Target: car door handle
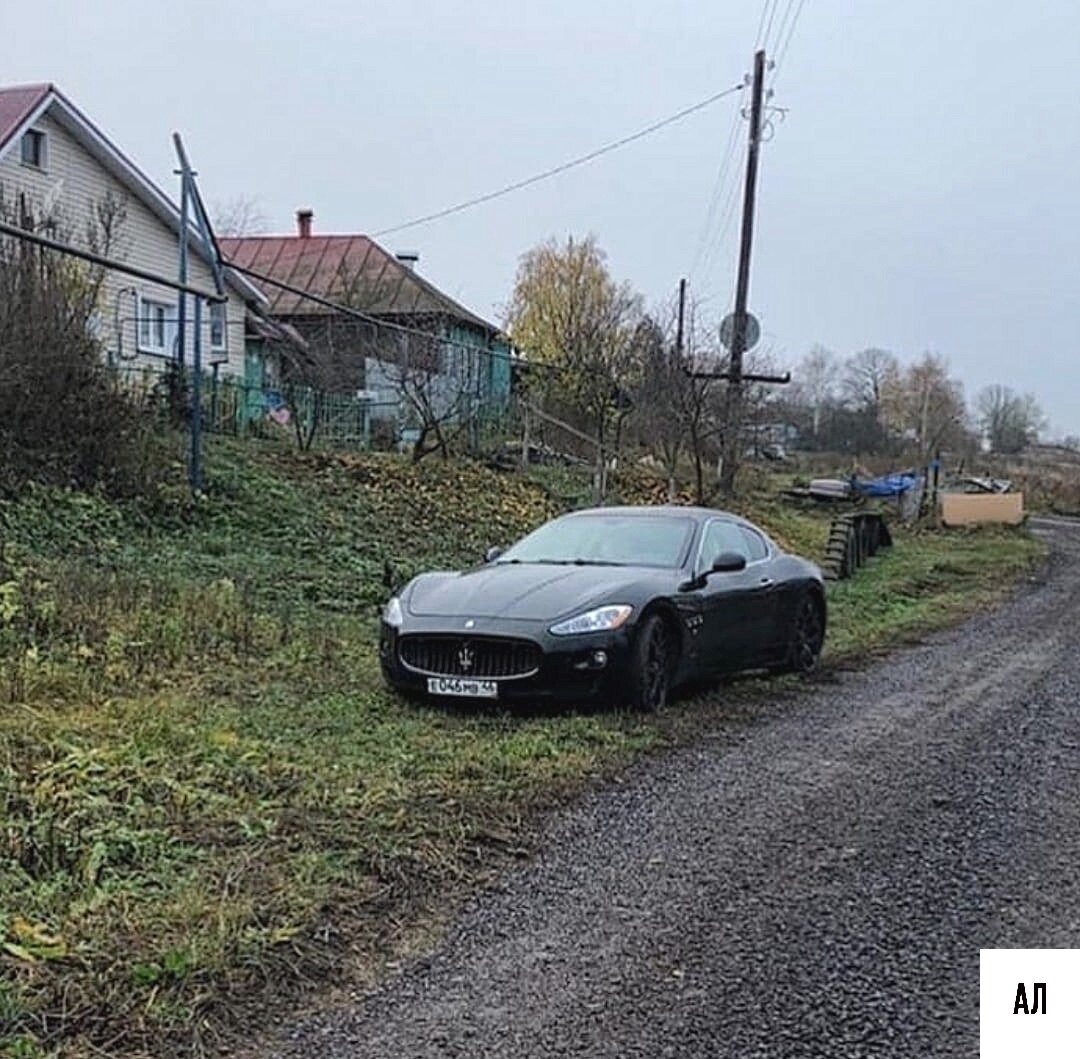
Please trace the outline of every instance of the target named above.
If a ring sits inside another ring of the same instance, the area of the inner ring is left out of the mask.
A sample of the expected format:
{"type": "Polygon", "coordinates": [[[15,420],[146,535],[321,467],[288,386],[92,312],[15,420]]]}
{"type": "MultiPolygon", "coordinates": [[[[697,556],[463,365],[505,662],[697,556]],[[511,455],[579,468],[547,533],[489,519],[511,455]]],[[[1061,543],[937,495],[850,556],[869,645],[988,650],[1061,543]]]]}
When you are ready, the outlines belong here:
{"type": "Polygon", "coordinates": [[[766,587],[771,586],[774,582],[772,578],[766,577],[762,577],[759,582],[760,587],[766,587]]]}

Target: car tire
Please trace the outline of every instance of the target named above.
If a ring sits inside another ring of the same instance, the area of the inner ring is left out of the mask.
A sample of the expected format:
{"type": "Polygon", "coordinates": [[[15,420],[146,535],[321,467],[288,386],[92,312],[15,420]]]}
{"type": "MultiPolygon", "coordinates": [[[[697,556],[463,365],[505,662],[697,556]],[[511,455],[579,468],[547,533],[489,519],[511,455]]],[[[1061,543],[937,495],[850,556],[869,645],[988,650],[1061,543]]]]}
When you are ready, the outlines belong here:
{"type": "Polygon", "coordinates": [[[670,695],[675,645],[669,626],[659,614],[645,616],[634,637],[631,650],[631,663],[627,680],[626,695],[628,705],[636,710],[644,712],[657,712],[666,706],[670,695]]]}
{"type": "Polygon", "coordinates": [[[824,641],[825,621],[822,605],[812,592],[806,591],[798,597],[792,616],[785,661],[778,671],[788,673],[806,674],[817,668],[824,641]]]}

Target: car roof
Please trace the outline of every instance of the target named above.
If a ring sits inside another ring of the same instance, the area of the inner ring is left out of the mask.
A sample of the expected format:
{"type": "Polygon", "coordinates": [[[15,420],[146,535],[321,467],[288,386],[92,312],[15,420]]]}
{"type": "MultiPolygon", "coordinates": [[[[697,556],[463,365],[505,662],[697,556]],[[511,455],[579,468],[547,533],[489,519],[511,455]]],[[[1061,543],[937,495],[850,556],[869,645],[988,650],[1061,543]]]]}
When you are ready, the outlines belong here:
{"type": "Polygon", "coordinates": [[[561,517],[572,517],[586,515],[615,515],[644,517],[662,515],[688,516],[698,521],[710,518],[719,517],[750,526],[754,525],[748,520],[736,514],[716,509],[687,505],[666,504],[662,505],[630,505],[594,507],[571,512],[561,517]]]}

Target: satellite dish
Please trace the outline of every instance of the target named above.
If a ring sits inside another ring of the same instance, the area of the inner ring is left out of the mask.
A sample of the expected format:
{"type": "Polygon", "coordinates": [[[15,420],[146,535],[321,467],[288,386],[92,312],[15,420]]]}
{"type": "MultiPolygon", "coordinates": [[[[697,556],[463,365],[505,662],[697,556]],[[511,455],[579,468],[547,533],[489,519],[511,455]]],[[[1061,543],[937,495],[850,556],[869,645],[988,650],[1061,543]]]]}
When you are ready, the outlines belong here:
{"type": "MultiPolygon", "coordinates": [[[[760,338],[760,324],[756,317],[747,312],[744,317],[744,333],[743,352],[751,350],[758,342],[760,338]]],[[[725,348],[731,349],[734,339],[735,333],[736,313],[730,313],[723,320],[720,327],[720,339],[725,348]]]]}

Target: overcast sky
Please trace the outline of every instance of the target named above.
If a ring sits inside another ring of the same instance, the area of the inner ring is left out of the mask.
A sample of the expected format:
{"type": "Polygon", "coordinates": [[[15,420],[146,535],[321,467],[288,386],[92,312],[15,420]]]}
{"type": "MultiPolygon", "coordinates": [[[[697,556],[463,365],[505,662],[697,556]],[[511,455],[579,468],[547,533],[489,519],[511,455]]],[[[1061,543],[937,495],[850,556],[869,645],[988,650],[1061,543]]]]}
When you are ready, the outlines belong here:
{"type": "MultiPolygon", "coordinates": [[[[749,67],[764,0],[426,0],[145,2],[39,0],[6,7],[0,39],[0,75],[6,83],[53,80],[154,178],[173,192],[170,132],[183,132],[208,201],[249,194],[258,200],[274,231],[291,232],[296,207],[312,207],[317,231],[370,233],[509,183],[620,137],[740,80],[749,67]]],[[[806,0],[775,83],[774,104],[788,111],[763,153],[751,303],[782,363],[790,366],[815,342],[844,354],[875,344],[911,358],[930,348],[945,355],[971,394],[990,381],[1036,392],[1057,432],[1080,433],[1078,307],[1080,297],[1080,3],[1074,0],[806,0]]],[[[481,313],[498,319],[523,250],[552,235],[596,233],[614,273],[659,303],[689,271],[693,291],[717,317],[730,302],[739,226],[722,226],[726,188],[742,175],[743,141],[709,226],[706,221],[739,98],[731,97],[588,166],[449,219],[385,238],[388,250],[418,249],[422,273],[481,313]]],[[[774,51],[788,0],[780,0],[768,50],[774,51]]]]}

